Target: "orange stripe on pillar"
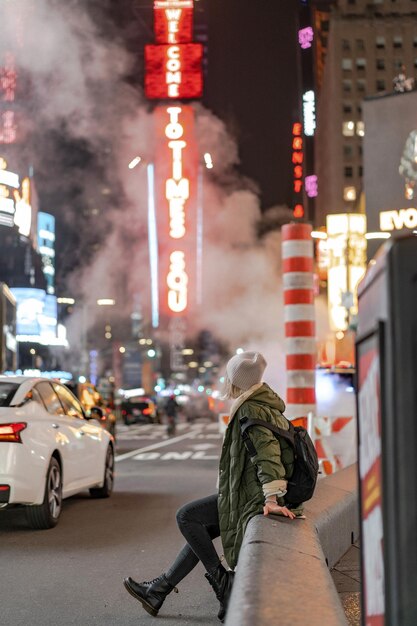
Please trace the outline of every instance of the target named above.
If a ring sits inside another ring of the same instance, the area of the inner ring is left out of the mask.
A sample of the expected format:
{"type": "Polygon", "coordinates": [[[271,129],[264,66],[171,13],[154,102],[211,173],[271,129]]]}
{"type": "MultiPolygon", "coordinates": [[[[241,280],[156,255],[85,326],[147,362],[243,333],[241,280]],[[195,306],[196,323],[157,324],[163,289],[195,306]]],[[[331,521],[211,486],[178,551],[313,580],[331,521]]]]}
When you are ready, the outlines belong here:
{"type": "Polygon", "coordinates": [[[294,289],[290,290],[284,290],[284,304],[314,304],[314,295],[312,289],[294,289]]]}
{"type": "Polygon", "coordinates": [[[283,260],[283,270],[285,273],[292,272],[313,272],[313,257],[290,257],[283,260]]]}
{"type": "Polygon", "coordinates": [[[309,354],[295,354],[291,355],[286,355],[286,366],[287,370],[293,370],[314,369],[315,367],[316,358],[315,355],[309,354]]]}
{"type": "Polygon", "coordinates": [[[315,404],[316,399],[315,396],[315,388],[287,388],[287,403],[292,404],[315,404]]]}
{"type": "Polygon", "coordinates": [[[315,337],[315,321],[292,321],[285,323],[285,337],[315,337]]]}
{"type": "Polygon", "coordinates": [[[311,226],[307,224],[303,223],[293,223],[291,224],[287,224],[282,226],[281,232],[282,240],[290,240],[307,239],[311,240],[311,226]]]}

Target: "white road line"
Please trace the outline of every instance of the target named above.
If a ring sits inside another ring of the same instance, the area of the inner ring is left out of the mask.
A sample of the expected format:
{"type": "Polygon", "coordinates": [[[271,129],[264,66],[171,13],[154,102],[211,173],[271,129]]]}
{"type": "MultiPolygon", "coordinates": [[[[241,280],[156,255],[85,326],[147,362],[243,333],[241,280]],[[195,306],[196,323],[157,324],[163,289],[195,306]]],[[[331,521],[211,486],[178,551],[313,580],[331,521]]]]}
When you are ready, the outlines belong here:
{"type": "Polygon", "coordinates": [[[141,448],[119,455],[115,457],[115,462],[123,461],[136,455],[139,453],[153,450],[170,445],[171,444],[185,439],[193,437],[201,432],[201,428],[198,429],[177,437],[165,440],[165,441],[141,448]]]}

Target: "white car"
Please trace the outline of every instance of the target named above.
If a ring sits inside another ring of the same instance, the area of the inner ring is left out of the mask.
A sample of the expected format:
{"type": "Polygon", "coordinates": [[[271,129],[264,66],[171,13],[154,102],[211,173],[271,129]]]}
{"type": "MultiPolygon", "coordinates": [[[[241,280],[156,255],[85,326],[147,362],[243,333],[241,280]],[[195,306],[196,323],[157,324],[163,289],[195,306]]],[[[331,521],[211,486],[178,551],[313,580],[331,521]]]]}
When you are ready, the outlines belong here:
{"type": "Polygon", "coordinates": [[[111,434],[100,426],[95,419],[87,419],[79,402],[69,390],[58,382],[37,378],[0,376],[0,508],[18,504],[26,506],[28,521],[33,528],[40,529],[53,528],[57,523],[62,507],[62,500],[88,488],[92,497],[101,498],[109,497],[112,491],[114,475],[114,440],[111,434]]]}

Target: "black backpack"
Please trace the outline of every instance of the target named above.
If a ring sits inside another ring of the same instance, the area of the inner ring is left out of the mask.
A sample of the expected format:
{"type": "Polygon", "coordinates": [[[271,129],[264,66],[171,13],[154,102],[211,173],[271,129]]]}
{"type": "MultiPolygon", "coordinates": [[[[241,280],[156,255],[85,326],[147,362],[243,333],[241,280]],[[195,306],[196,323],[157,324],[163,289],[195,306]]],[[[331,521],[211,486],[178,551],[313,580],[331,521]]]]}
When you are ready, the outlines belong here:
{"type": "Polygon", "coordinates": [[[317,453],[314,444],[305,428],[301,426],[294,426],[288,419],[289,431],[282,429],[262,420],[254,419],[243,417],[240,421],[242,436],[245,446],[250,456],[253,457],[257,454],[255,447],[250,438],[248,433],[248,429],[256,425],[264,427],[273,432],[277,439],[283,438],[292,446],[294,453],[294,468],[292,476],[287,485],[287,492],[284,498],[285,502],[290,508],[294,508],[304,502],[312,498],[317,481],[319,466],[317,453]]]}

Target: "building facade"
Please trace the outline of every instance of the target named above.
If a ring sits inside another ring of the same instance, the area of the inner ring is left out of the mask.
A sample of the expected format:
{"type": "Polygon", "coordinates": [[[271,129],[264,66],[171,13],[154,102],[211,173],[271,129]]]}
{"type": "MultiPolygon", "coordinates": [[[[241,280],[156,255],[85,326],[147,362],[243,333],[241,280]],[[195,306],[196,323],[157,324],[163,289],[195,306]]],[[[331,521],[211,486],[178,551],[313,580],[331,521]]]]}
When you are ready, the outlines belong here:
{"type": "Polygon", "coordinates": [[[316,155],[319,189],[316,205],[315,226],[325,226],[326,214],[363,211],[363,142],[366,131],[363,116],[363,100],[368,97],[387,95],[394,92],[394,78],[403,72],[411,78],[417,79],[417,0],[340,0],[331,5],[328,11],[328,18],[316,22],[316,26],[327,32],[317,33],[317,41],[326,41],[325,60],[322,51],[316,59],[317,67],[320,71],[320,89],[318,97],[318,126],[316,136],[316,155]]]}

